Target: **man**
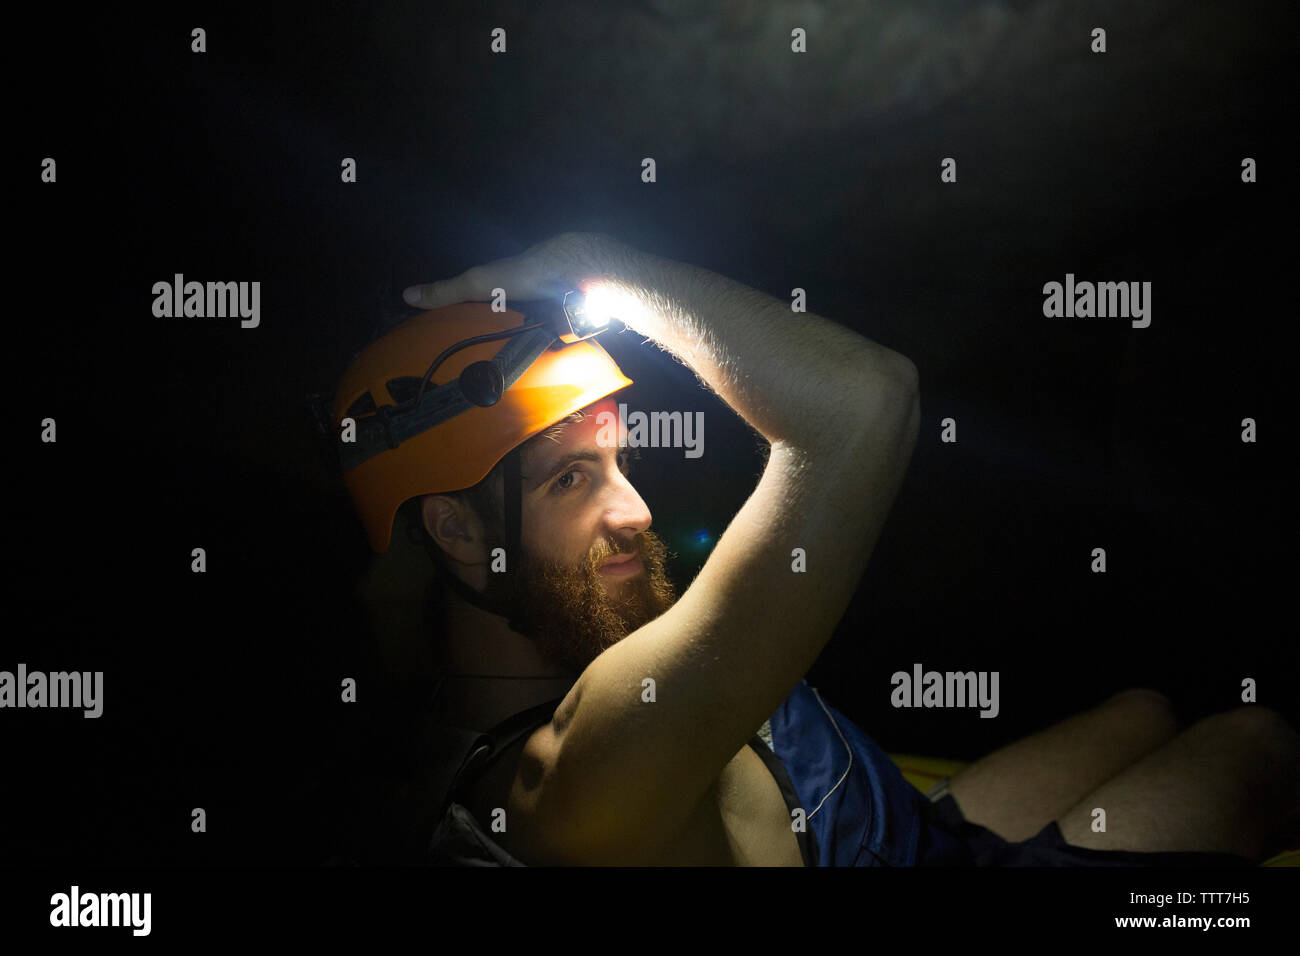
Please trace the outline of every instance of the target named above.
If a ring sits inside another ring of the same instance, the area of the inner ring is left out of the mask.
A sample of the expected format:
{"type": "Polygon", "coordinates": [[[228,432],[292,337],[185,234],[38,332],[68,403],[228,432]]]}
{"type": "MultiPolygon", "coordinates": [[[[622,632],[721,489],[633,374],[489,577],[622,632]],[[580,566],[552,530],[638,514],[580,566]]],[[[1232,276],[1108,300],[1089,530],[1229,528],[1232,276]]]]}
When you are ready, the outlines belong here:
{"type": "Polygon", "coordinates": [[[912,865],[938,863],[1099,863],[1258,862],[1297,800],[1296,766],[1297,736],[1271,710],[1250,708],[1214,717],[1178,736],[1167,700],[1151,691],[1132,691],[990,756],[954,778],[934,805],[905,783],[879,747],[801,681],[829,639],[866,567],[917,441],[920,414],[917,370],[907,358],[818,316],[793,313],[782,303],[704,270],[637,252],[605,236],[566,234],[448,281],[406,290],[408,304],[432,310],[489,298],[503,288],[510,301],[542,299],[573,288],[613,298],[622,322],[676,356],[771,444],[765,472],[690,587],[674,602],[648,509],[626,477],[624,450],[600,440],[598,417],[619,383],[604,382],[596,400],[540,424],[564,423],[539,439],[531,426],[473,454],[474,468],[394,490],[373,477],[350,486],[382,552],[395,507],[413,508],[455,595],[448,603],[443,714],[452,723],[482,729],[529,708],[541,713],[462,797],[476,821],[501,821],[490,838],[525,864],[912,865]],[[1092,833],[1092,807],[1108,809],[1108,832],[1092,833]],[[515,507],[514,531],[503,533],[497,516],[515,507]],[[793,570],[794,549],[802,549],[809,572],[793,570]],[[486,457],[511,466],[484,476],[486,457]],[[381,486],[383,507],[366,504],[381,486]],[[469,494],[428,493],[472,486],[469,494]]]}

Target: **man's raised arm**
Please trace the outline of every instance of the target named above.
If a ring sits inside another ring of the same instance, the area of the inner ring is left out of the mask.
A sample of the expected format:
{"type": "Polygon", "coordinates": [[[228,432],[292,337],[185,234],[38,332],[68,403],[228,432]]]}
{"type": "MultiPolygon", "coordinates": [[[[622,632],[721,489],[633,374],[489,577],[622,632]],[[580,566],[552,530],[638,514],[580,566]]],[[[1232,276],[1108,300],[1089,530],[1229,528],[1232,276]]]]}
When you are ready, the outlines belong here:
{"type": "Polygon", "coordinates": [[[813,444],[841,445],[848,424],[868,410],[846,404],[870,392],[895,394],[900,385],[914,392],[918,373],[911,360],[842,326],[813,314],[792,312],[790,304],[703,269],[634,250],[604,235],[584,237],[592,244],[589,287],[598,286],[610,295],[617,315],[630,328],[644,334],[681,359],[705,383],[772,444],[787,443],[811,449],[813,444]]]}

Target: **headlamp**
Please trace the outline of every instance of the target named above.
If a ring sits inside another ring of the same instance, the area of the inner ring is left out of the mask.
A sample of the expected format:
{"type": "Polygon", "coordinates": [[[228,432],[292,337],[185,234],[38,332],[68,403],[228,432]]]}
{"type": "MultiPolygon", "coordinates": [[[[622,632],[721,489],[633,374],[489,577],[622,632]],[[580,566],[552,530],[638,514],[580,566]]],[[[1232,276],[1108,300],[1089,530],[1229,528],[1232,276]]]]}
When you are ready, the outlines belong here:
{"type": "Polygon", "coordinates": [[[568,327],[568,332],[559,329],[561,342],[571,344],[592,336],[608,328],[611,317],[607,299],[596,291],[589,293],[578,291],[569,291],[564,297],[562,311],[568,327]]]}
{"type": "MultiPolygon", "coordinates": [[[[570,291],[565,293],[557,314],[554,299],[515,304],[513,308],[536,318],[515,328],[467,339],[449,348],[432,363],[421,380],[419,391],[409,405],[418,408],[433,373],[445,359],[466,346],[495,339],[510,338],[537,330],[538,337],[553,334],[558,341],[552,341],[552,347],[557,348],[589,338],[607,329],[610,321],[607,295],[570,291]]],[[[502,393],[533,361],[534,357],[516,361],[513,376],[497,362],[484,361],[473,363],[462,372],[459,383],[462,392],[474,405],[489,406],[498,401],[502,393]]]]}

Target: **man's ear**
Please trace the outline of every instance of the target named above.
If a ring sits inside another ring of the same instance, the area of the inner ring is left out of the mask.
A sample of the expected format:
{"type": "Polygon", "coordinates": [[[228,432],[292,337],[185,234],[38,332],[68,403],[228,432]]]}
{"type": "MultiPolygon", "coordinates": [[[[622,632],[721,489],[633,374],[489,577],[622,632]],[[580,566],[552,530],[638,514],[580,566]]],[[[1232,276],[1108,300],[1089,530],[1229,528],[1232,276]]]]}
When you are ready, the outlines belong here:
{"type": "Polygon", "coordinates": [[[487,559],[486,543],[483,525],[471,506],[460,497],[441,495],[426,495],[421,502],[420,513],[424,529],[449,558],[457,563],[469,565],[484,564],[487,559]]]}

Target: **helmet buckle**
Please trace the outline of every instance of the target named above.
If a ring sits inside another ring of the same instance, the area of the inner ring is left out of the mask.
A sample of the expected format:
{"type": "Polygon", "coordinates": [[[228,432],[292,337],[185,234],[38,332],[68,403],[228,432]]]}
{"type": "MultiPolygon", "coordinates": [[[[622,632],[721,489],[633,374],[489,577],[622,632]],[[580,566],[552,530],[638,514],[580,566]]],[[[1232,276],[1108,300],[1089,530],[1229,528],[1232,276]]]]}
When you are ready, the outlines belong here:
{"type": "Polygon", "coordinates": [[[391,428],[391,415],[395,411],[395,407],[391,405],[384,405],[377,408],[376,415],[382,427],[387,444],[390,450],[397,448],[400,443],[395,440],[391,428]]]}

